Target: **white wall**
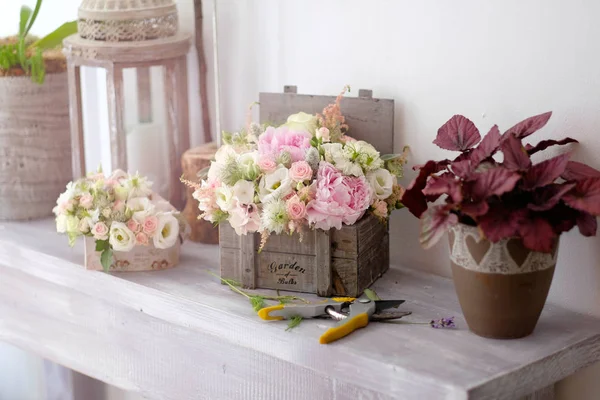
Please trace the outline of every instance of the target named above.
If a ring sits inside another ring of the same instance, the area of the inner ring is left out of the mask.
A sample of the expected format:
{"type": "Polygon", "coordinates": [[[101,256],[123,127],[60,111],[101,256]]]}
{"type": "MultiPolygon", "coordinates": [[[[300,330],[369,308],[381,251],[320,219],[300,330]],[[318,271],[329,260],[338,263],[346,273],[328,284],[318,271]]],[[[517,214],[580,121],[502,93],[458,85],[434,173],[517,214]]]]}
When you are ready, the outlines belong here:
{"type": "MultiPolygon", "coordinates": [[[[222,118],[223,129],[236,129],[243,125],[246,107],[257,99],[259,91],[281,91],[284,84],[296,84],[300,93],[335,94],[346,84],[351,84],[354,96],[360,88],[371,88],[376,97],[393,98],[396,102],[396,142],[399,150],[405,143],[412,147],[411,163],[417,164],[431,158],[441,158],[446,154],[431,143],[439,126],[456,112],[470,117],[485,132],[494,122],[504,129],[525,117],[548,110],[554,111],[554,116],[544,131],[533,137],[538,139],[571,136],[582,142],[574,155],[600,169],[600,142],[595,133],[600,119],[600,62],[595,43],[600,34],[600,3],[592,0],[517,0],[493,1],[323,0],[219,0],[219,42],[222,118]]],[[[551,300],[573,309],[600,317],[600,238],[586,239],[573,232],[563,238],[556,275],[551,292],[551,300]]],[[[418,223],[407,211],[399,211],[392,221],[394,262],[449,276],[447,246],[443,243],[426,252],[418,249],[418,223]]],[[[559,398],[596,399],[600,386],[600,367],[593,367],[558,385],[559,398]]],[[[47,31],[76,12],[76,0],[52,0],[42,10],[39,28],[47,31]]],[[[18,2],[9,2],[0,16],[0,35],[7,34],[16,23],[10,17],[18,14],[18,2]]],[[[181,0],[183,25],[191,28],[191,0],[181,0]]],[[[198,144],[200,118],[198,103],[193,103],[191,111],[196,138],[198,144]]],[[[210,35],[211,1],[205,1],[207,23],[204,32],[210,35]]],[[[208,67],[212,71],[211,42],[207,39],[208,67]]],[[[196,90],[196,77],[191,76],[191,94],[196,90]]],[[[190,56],[190,69],[195,68],[195,56],[190,56]]]]}

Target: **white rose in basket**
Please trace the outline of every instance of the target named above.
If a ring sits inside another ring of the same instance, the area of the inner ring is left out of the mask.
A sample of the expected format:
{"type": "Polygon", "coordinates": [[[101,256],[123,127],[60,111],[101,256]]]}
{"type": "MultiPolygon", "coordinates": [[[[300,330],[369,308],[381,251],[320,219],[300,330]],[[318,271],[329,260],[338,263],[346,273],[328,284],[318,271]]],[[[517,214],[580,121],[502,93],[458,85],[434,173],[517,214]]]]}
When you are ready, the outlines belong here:
{"type": "Polygon", "coordinates": [[[288,127],[291,131],[309,132],[314,134],[317,128],[317,116],[303,112],[298,113],[289,116],[286,123],[283,125],[288,127]]]}

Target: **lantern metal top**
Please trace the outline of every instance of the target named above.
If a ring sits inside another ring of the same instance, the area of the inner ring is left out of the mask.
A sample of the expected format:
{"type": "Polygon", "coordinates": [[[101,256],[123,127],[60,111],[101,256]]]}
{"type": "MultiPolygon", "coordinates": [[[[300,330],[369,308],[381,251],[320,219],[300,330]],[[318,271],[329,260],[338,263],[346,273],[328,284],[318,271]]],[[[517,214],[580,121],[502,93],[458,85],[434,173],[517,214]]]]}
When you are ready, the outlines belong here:
{"type": "Polygon", "coordinates": [[[78,10],[78,30],[80,38],[96,41],[119,42],[133,42],[167,38],[177,34],[179,26],[176,6],[173,0],[83,0],[78,10]]]}

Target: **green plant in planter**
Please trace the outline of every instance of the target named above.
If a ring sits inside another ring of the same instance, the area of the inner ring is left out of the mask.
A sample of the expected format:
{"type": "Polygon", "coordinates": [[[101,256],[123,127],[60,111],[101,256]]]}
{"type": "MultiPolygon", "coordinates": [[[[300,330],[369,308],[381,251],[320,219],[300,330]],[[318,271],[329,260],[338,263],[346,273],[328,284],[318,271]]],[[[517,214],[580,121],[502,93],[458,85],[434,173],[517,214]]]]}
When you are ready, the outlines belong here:
{"type": "Polygon", "coordinates": [[[31,76],[32,81],[41,84],[45,81],[46,68],[43,53],[46,50],[53,49],[61,45],[64,38],[77,32],[77,25],[76,21],[67,22],[46,36],[38,40],[34,40],[28,35],[37,17],[43,0],[37,0],[34,10],[26,6],[21,6],[19,28],[18,34],[14,40],[5,40],[4,44],[0,44],[0,69],[10,75],[10,71],[23,71],[19,73],[14,74],[19,75],[23,74],[31,76]]]}
{"type": "Polygon", "coordinates": [[[570,151],[534,164],[531,156],[552,146],[578,142],[570,137],[559,140],[544,140],[534,145],[523,143],[528,136],[545,126],[551,116],[550,112],[525,119],[502,134],[495,124],[483,139],[473,122],[461,115],[455,115],[439,129],[434,143],[443,149],[461,153],[452,160],[429,161],[419,168],[419,173],[400,200],[413,214],[421,219],[421,244],[426,248],[431,247],[449,230],[450,260],[456,289],[463,313],[471,330],[482,336],[498,338],[515,338],[528,335],[533,331],[543,307],[550,287],[556,262],[560,235],[577,226],[583,236],[595,236],[597,229],[597,218],[600,214],[600,172],[583,163],[569,160],[570,151]],[[502,153],[503,161],[497,161],[496,153],[502,153]]]}

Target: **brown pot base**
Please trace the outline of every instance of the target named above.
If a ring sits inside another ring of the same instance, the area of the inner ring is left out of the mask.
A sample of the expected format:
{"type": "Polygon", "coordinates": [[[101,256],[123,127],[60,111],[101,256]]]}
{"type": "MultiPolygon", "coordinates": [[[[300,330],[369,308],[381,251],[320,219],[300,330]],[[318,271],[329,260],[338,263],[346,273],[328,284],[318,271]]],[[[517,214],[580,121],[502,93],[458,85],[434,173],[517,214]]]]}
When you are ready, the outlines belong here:
{"type": "Polygon", "coordinates": [[[452,262],[452,271],[456,290],[463,313],[470,330],[477,335],[488,338],[505,339],[513,339],[528,336],[533,332],[545,303],[551,284],[554,272],[554,266],[539,271],[517,274],[484,273],[466,269],[452,262]]]}

